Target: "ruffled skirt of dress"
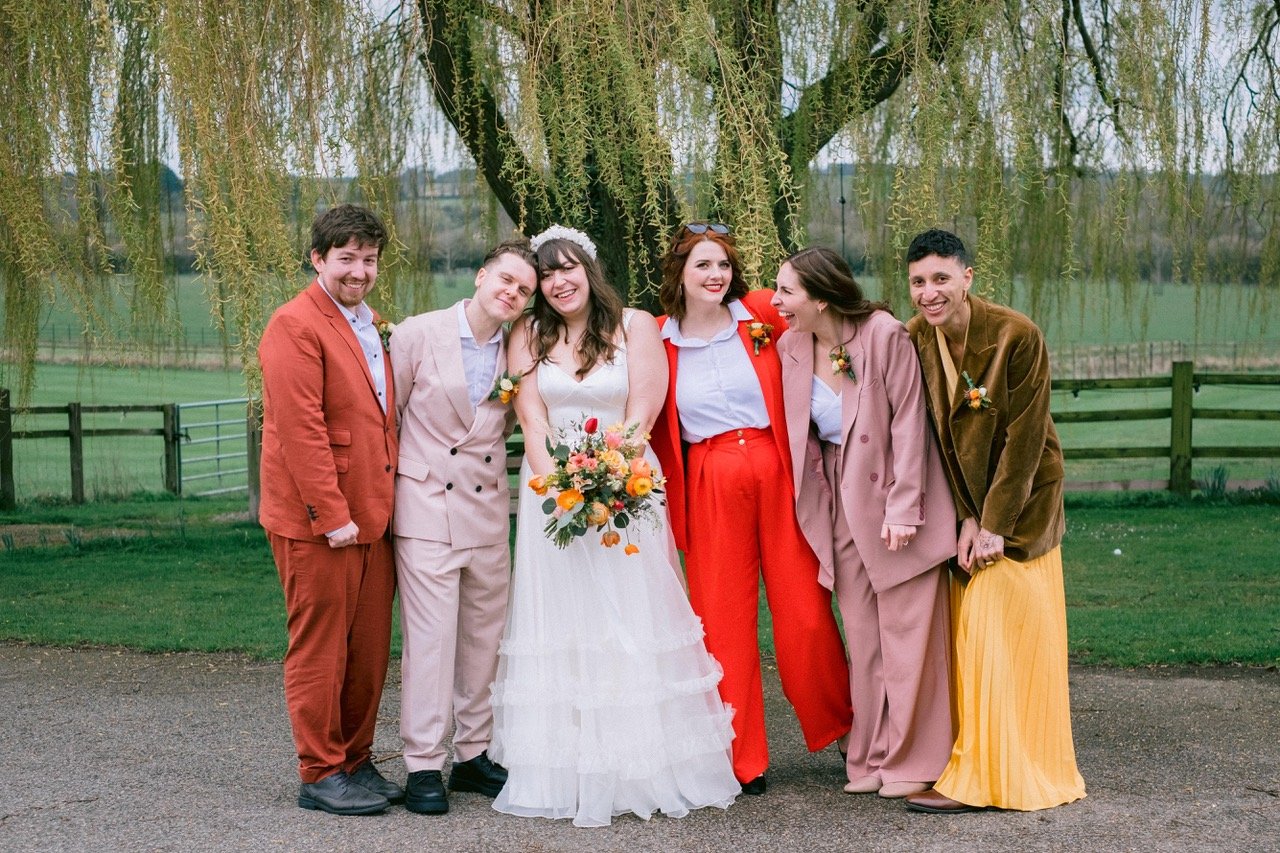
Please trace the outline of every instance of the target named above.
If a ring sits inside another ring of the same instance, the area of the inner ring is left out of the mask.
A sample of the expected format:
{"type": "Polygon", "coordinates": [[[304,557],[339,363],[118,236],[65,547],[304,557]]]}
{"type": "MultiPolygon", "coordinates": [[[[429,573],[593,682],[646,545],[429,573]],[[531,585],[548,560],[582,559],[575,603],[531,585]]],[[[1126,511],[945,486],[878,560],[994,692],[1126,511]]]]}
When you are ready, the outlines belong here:
{"type": "Polygon", "coordinates": [[[509,779],[493,807],[514,815],[572,819],[577,826],[605,826],[616,815],[630,812],[646,819],[656,811],[678,818],[705,806],[728,807],[740,791],[730,761],[732,711],[721,703],[717,689],[722,670],[704,648],[702,624],[690,607],[671,555],[670,536],[665,527],[641,521],[629,532],[640,553],[626,556],[621,545],[605,549],[597,534],[589,534],[561,550],[544,536],[540,500],[522,492],[509,613],[493,695],[494,731],[489,754],[508,769],[509,779]]]}

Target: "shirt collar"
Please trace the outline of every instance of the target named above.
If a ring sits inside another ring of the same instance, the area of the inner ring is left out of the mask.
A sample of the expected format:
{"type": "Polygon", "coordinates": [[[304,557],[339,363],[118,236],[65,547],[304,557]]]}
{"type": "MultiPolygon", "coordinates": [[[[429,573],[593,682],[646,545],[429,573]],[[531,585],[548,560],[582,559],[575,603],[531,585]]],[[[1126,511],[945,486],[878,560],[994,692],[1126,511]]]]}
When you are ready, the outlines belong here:
{"type": "MultiPolygon", "coordinates": [[[[461,338],[465,340],[475,340],[474,334],[471,329],[465,311],[466,307],[472,300],[468,298],[459,301],[456,306],[461,338]]],[[[503,329],[500,325],[486,345],[496,344],[501,342],[503,329]]]]}
{"type": "Polygon", "coordinates": [[[740,299],[734,299],[727,304],[731,317],[735,322],[719,333],[710,341],[685,337],[681,331],[679,321],[672,317],[668,316],[663,325],[661,332],[663,339],[670,340],[676,347],[696,347],[705,346],[725,340],[737,334],[736,323],[753,320],[752,316],[740,299]]]}
{"type": "Polygon", "coordinates": [[[322,291],[333,303],[348,320],[363,325],[367,325],[373,323],[373,317],[372,310],[363,301],[358,305],[354,311],[341,304],[335,299],[318,279],[316,279],[322,291]]]}

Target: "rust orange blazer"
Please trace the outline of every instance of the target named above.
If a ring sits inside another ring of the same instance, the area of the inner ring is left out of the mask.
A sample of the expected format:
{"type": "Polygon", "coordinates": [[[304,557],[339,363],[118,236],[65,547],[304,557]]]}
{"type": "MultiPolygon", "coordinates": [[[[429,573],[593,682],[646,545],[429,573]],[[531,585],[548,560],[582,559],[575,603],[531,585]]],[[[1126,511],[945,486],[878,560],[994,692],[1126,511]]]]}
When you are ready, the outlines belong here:
{"type": "Polygon", "coordinates": [[[927,419],[924,383],[915,349],[903,324],[884,311],[876,311],[857,327],[846,319],[842,330],[855,379],[841,378],[843,476],[840,483],[826,483],[819,443],[810,426],[811,389],[814,375],[813,334],[789,332],[779,340],[799,524],[819,560],[821,585],[833,590],[835,577],[832,491],[839,488],[846,521],[876,594],[937,566],[956,553],[956,515],[937,443],[927,419]],[[892,553],[879,537],[884,523],[916,526],[917,532],[909,547],[892,553]]]}
{"type": "MultiPolygon", "coordinates": [[[[773,434],[788,481],[780,484],[779,488],[790,488],[792,468],[782,390],[782,372],[777,347],[778,338],[786,328],[785,323],[770,302],[774,292],[768,288],[748,292],[741,301],[753,317],[773,326],[772,340],[755,355],[748,328],[749,321],[739,321],[738,332],[760,382],[773,434]]],[[[667,483],[665,488],[673,535],[678,549],[686,552],[688,540],[684,476],[684,450],[681,439],[676,394],[678,348],[668,340],[664,340],[669,368],[669,380],[666,399],[651,432],[651,445],[661,464],[667,483]]],[[[664,314],[658,318],[659,328],[668,320],[664,314]]]]}
{"type": "Polygon", "coordinates": [[[267,531],[292,539],[323,541],[326,534],[354,520],[359,529],[358,543],[369,544],[386,534],[391,520],[398,446],[393,381],[389,358],[383,358],[388,406],[382,412],[367,361],[349,322],[316,280],[310,286],[275,312],[265,330],[259,348],[260,363],[272,365],[263,375],[264,416],[259,521],[267,531]]]}

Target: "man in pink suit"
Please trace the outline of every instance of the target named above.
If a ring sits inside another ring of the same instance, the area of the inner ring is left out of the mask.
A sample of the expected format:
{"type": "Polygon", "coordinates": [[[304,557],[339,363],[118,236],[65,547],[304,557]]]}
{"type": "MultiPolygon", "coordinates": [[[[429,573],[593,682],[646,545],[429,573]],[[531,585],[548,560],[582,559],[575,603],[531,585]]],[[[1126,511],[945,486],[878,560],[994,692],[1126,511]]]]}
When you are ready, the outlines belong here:
{"type": "Polygon", "coordinates": [[[390,538],[397,436],[392,373],[377,327],[378,317],[363,301],[375,283],[388,232],[375,214],[362,207],[341,204],[318,217],[312,225],[311,261],[318,275],[308,288],[277,310],[265,328],[259,348],[264,410],[259,521],[266,531],[283,586],[289,639],[284,665],[285,694],[299,761],[299,806],[339,814],[376,814],[403,795],[398,785],[385,780],[370,761],[374,728],[388,661],[395,580],[390,538]]]}
{"type": "Polygon", "coordinates": [[[453,723],[454,760],[448,789],[496,796],[506,781],[506,771],[486,755],[493,722],[490,700],[506,609],[510,571],[509,506],[505,442],[513,423],[510,391],[498,386],[506,371],[504,324],[519,317],[537,286],[535,258],[526,240],[503,242],[489,253],[475,278],[475,296],[448,308],[412,317],[397,326],[391,337],[398,414],[401,423],[394,529],[403,636],[401,732],[407,769],[406,808],[421,814],[443,814],[449,809],[442,773],[446,757],[445,740],[453,723]]]}

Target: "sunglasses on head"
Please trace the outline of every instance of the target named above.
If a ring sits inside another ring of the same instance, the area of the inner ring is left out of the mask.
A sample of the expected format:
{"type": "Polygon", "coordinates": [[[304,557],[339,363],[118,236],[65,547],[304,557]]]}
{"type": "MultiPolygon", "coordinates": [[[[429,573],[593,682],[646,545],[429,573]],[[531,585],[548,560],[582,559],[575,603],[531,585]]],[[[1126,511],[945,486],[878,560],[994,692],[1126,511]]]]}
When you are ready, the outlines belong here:
{"type": "Polygon", "coordinates": [[[685,229],[694,234],[703,234],[709,230],[717,234],[726,235],[730,233],[729,227],[722,223],[689,223],[684,225],[685,229]]]}

